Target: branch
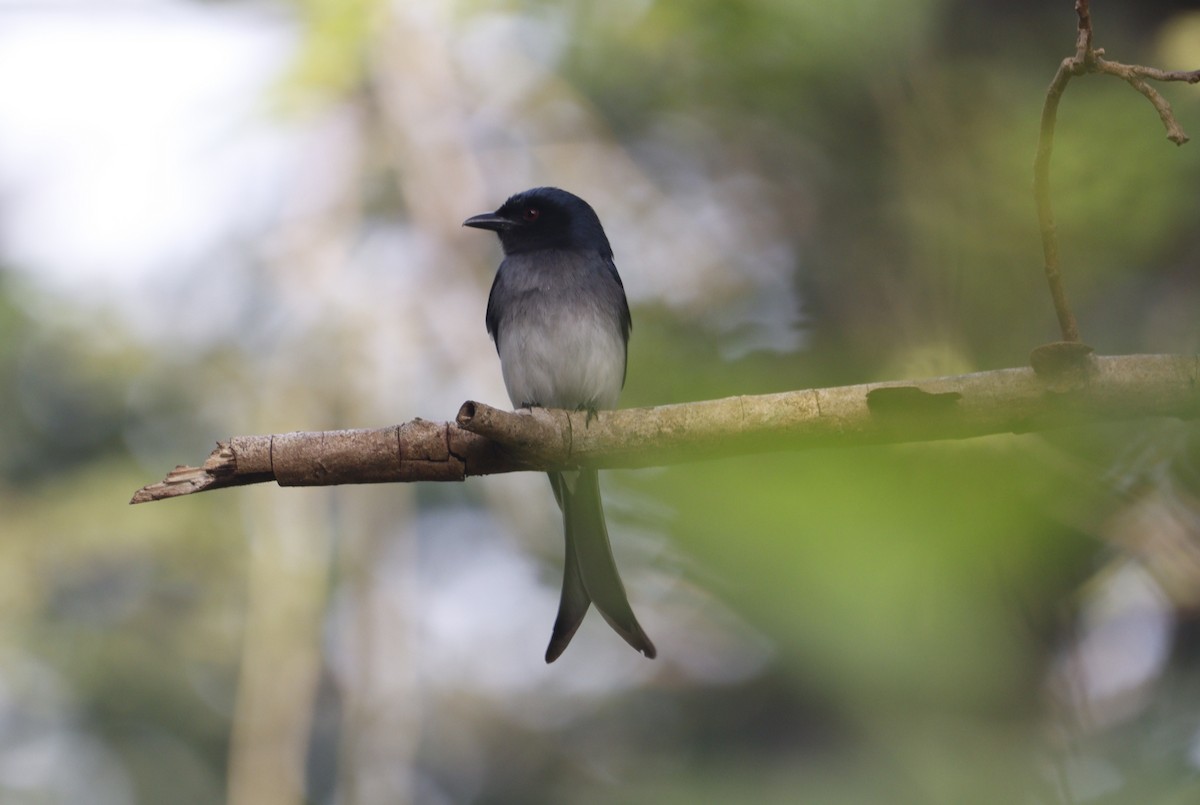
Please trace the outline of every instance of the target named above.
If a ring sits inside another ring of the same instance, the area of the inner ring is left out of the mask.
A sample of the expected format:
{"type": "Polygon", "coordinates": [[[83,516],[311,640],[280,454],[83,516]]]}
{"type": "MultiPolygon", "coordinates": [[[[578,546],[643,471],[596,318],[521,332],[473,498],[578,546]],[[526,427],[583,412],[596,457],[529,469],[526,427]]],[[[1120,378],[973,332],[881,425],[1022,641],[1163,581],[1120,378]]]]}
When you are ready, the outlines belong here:
{"type": "Polygon", "coordinates": [[[138,489],[130,503],[141,503],[227,487],[273,481],[282,486],[314,486],[344,484],[425,481],[461,481],[468,475],[480,475],[526,469],[519,461],[505,454],[497,443],[463,430],[452,423],[440,423],[417,419],[400,425],[384,428],[246,436],[236,436],[219,444],[200,467],[178,465],[163,481],[138,489]]]}
{"type": "Polygon", "coordinates": [[[1167,138],[1177,145],[1182,145],[1189,141],[1189,137],[1175,118],[1170,105],[1163,96],[1142,79],[1148,78],[1160,81],[1181,81],[1193,84],[1200,82],[1200,70],[1187,72],[1173,71],[1164,71],[1154,68],[1138,65],[1128,65],[1103,59],[1097,51],[1095,71],[1116,76],[1124,80],[1149,100],[1157,112],[1167,132],[1167,138]]]}
{"type": "Polygon", "coordinates": [[[1049,192],[1049,166],[1053,145],[1058,104],[1071,78],[1089,73],[1104,73],[1122,78],[1152,103],[1167,131],[1167,138],[1179,146],[1190,139],[1176,119],[1167,100],[1144,80],[1200,82],[1200,70],[1188,72],[1166,71],[1139,65],[1128,65],[1102,58],[1104,51],[1093,47],[1093,33],[1088,0],[1076,0],[1075,5],[1078,21],[1075,55],[1062,61],[1046,93],[1034,166],[1034,193],[1044,253],[1044,270],[1059,323],[1063,342],[1075,344],[1081,342],[1077,322],[1067,300],[1060,272],[1056,228],[1049,192]]]}
{"type": "Polygon", "coordinates": [[[886,382],[603,412],[589,422],[587,413],[540,408],[509,413],[477,402],[464,403],[454,424],[416,420],[388,428],[233,437],[219,445],[200,468],[179,466],[162,481],[139,489],[130,503],[141,503],[213,489],[275,480],[280,486],[314,486],[353,483],[449,481],[502,472],[564,469],[584,464],[600,467],[644,467],[762,452],[967,438],[997,433],[1038,431],[1095,421],[1151,417],[1200,418],[1200,356],[1142,355],[1090,358],[1081,371],[1075,363],[1062,370],[1016,368],[916,381],[886,382]]]}

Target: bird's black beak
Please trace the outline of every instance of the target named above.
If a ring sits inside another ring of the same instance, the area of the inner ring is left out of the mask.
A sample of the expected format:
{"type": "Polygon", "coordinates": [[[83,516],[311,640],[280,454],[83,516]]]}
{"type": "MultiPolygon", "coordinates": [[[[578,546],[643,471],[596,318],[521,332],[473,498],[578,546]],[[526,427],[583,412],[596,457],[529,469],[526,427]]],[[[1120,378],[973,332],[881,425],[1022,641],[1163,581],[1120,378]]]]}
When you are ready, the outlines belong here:
{"type": "Polygon", "coordinates": [[[504,229],[509,228],[514,222],[496,213],[485,213],[470,217],[463,222],[463,226],[495,231],[499,232],[504,229]]]}

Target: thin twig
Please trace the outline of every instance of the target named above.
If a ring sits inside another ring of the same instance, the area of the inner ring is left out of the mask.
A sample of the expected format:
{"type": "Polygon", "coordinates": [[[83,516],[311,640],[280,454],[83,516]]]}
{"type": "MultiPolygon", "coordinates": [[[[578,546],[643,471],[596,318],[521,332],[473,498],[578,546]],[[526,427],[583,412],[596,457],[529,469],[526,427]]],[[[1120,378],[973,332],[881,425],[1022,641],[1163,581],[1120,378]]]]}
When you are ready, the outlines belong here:
{"type": "Polygon", "coordinates": [[[1183,72],[1177,71],[1165,71],[1138,65],[1128,65],[1097,58],[1095,71],[1119,77],[1148,99],[1155,108],[1167,132],[1167,138],[1177,145],[1182,145],[1188,141],[1189,137],[1175,118],[1169,102],[1156,90],[1142,79],[1147,78],[1162,81],[1180,81],[1194,84],[1200,81],[1200,71],[1183,72]]]}
{"type": "Polygon", "coordinates": [[[1081,340],[1076,319],[1067,300],[1066,293],[1060,270],[1056,228],[1049,188],[1049,165],[1053,147],[1058,105],[1071,78],[1086,71],[1092,49],[1092,31],[1088,0],[1077,0],[1075,7],[1078,17],[1077,47],[1075,55],[1062,61],[1047,91],[1043,107],[1034,167],[1034,193],[1044,253],[1044,270],[1055,310],[1058,318],[1063,342],[1077,342],[1081,340]]]}
{"type": "Polygon", "coordinates": [[[1157,112],[1167,132],[1168,139],[1179,146],[1188,141],[1188,136],[1176,119],[1168,101],[1144,79],[1200,83],[1200,70],[1188,72],[1163,70],[1139,65],[1129,65],[1102,58],[1104,51],[1093,47],[1093,31],[1088,0],[1076,0],[1075,6],[1078,22],[1075,55],[1062,61],[1046,93],[1034,166],[1034,193],[1043,247],[1045,273],[1064,342],[1079,343],[1080,336],[1077,322],[1068,302],[1061,274],[1055,221],[1051,203],[1049,184],[1049,165],[1052,152],[1058,106],[1065,89],[1072,78],[1090,73],[1103,73],[1119,77],[1149,100],[1157,112]]]}

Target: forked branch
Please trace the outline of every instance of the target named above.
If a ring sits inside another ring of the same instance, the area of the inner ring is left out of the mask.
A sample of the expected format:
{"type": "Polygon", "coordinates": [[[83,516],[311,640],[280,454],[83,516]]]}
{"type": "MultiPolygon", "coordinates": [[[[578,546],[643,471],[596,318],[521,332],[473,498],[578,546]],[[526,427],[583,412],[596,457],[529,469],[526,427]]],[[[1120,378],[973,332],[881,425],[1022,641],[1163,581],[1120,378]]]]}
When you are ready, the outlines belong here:
{"type": "Polygon", "coordinates": [[[1178,146],[1188,141],[1188,136],[1176,119],[1169,102],[1145,80],[1200,82],[1200,70],[1187,72],[1169,71],[1138,65],[1130,65],[1103,59],[1103,49],[1094,49],[1089,0],[1076,0],[1075,7],[1078,20],[1075,54],[1062,61],[1046,93],[1043,109],[1034,167],[1034,192],[1044,255],[1044,270],[1059,323],[1063,342],[1078,344],[1081,340],[1077,322],[1068,302],[1061,275],[1055,222],[1050,198],[1049,170],[1059,102],[1071,79],[1090,73],[1110,74],[1123,79],[1152,103],[1166,129],[1168,138],[1178,146]]]}

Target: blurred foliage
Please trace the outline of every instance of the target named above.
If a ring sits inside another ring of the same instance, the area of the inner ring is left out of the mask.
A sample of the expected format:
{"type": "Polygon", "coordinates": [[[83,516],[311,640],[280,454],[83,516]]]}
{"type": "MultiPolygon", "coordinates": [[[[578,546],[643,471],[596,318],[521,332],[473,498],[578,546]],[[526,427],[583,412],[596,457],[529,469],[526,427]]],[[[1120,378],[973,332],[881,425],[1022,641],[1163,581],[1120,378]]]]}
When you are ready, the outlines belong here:
{"type": "MultiPolygon", "coordinates": [[[[288,69],[262,106],[305,135],[301,166],[264,221],[237,225],[189,266],[165,265],[155,299],[167,318],[150,335],[81,290],[50,289],[10,265],[0,279],[0,802],[114,803],[633,802],[1184,803],[1197,797],[1196,594],[1200,586],[1200,443],[1191,424],[1139,422],[959,442],[761,456],[608,476],[606,500],[617,552],[635,605],[662,652],[654,664],[632,656],[592,617],[559,664],[539,664],[557,593],[558,528],[543,478],[491,478],[421,490],[237,490],[128,509],[131,491],[233,434],[450,417],[458,400],[500,392],[481,316],[497,248],[458,233],[459,220],[496,204],[521,181],[564,183],[594,201],[612,237],[635,311],[625,406],[1022,365],[1030,348],[1054,337],[1029,186],[1043,91],[1075,40],[1072,3],[810,2],[415,3],[228,0],[196,5],[208,15],[267,8],[296,41],[288,69]]],[[[1147,101],[1116,80],[1092,76],[1073,83],[1063,101],[1051,176],[1066,278],[1086,339],[1105,352],[1194,351],[1199,344],[1197,146],[1171,147],[1147,101]]],[[[1195,68],[1198,15],[1185,3],[1093,8],[1108,58],[1195,68]]],[[[1184,128],[1200,137],[1196,88],[1164,86],[1184,128]]],[[[0,187],[0,223],[16,222],[17,189],[0,187]]]]}
{"type": "Polygon", "coordinates": [[[0,491],[4,525],[0,593],[6,624],[0,651],[5,657],[4,694],[0,701],[6,720],[21,727],[5,734],[4,747],[10,758],[27,758],[27,776],[8,775],[0,786],[4,801],[38,801],[34,791],[23,791],[14,781],[38,781],[42,754],[71,771],[37,783],[49,789],[83,783],[91,772],[83,762],[75,766],[69,741],[90,738],[101,742],[114,768],[124,768],[138,801],[211,802],[220,795],[234,689],[245,588],[237,557],[241,536],[222,525],[211,502],[201,501],[131,519],[117,490],[136,487],[144,470],[111,457],[57,473],[53,479],[0,491]]]}
{"type": "Polygon", "coordinates": [[[36,484],[50,474],[101,458],[118,448],[124,415],[121,384],[112,382],[103,366],[83,358],[84,343],[77,334],[61,334],[40,326],[8,296],[6,277],[0,272],[0,374],[5,380],[0,386],[0,441],[6,446],[0,458],[0,474],[10,484],[36,484]]]}
{"type": "Polygon", "coordinates": [[[379,0],[296,0],[295,5],[302,24],[302,38],[289,79],[285,84],[283,98],[294,102],[300,97],[318,97],[337,99],[355,91],[369,76],[368,56],[373,32],[386,23],[385,4],[379,0]]]}

